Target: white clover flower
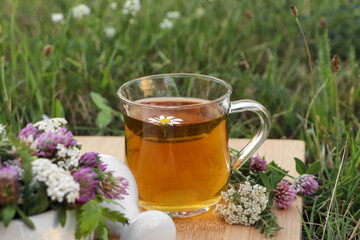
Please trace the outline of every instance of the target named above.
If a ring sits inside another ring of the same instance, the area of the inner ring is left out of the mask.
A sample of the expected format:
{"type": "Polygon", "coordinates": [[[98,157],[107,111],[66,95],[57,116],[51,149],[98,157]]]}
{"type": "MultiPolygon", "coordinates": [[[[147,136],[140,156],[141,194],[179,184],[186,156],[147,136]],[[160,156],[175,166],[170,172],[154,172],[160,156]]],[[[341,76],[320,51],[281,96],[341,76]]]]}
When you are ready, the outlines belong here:
{"type": "Polygon", "coordinates": [[[75,6],[71,11],[74,18],[79,19],[83,18],[82,17],[90,14],[91,10],[87,5],[83,4],[78,4],[80,5],[75,6]]]}
{"type": "Polygon", "coordinates": [[[41,131],[48,132],[46,131],[50,131],[54,132],[60,129],[66,125],[67,123],[67,121],[63,118],[50,118],[52,119],[43,120],[38,122],[34,124],[34,127],[41,131]]]}
{"type": "Polygon", "coordinates": [[[171,12],[167,12],[166,17],[166,18],[171,19],[177,19],[181,17],[181,16],[180,12],[176,11],[169,11],[171,12]]]}
{"type": "Polygon", "coordinates": [[[64,20],[64,15],[61,13],[53,13],[52,12],[51,17],[52,22],[56,23],[61,22],[64,20]]]}
{"type": "Polygon", "coordinates": [[[242,224],[246,226],[253,225],[260,219],[260,215],[264,209],[265,210],[268,200],[266,196],[266,188],[256,184],[252,186],[248,180],[244,183],[239,185],[239,189],[237,191],[231,187],[227,192],[222,192],[222,196],[225,201],[228,205],[217,204],[215,211],[215,213],[221,217],[230,224],[242,224]]]}
{"type": "Polygon", "coordinates": [[[113,10],[117,10],[118,6],[119,5],[115,2],[111,2],[110,4],[110,8],[113,10]]]}
{"type": "Polygon", "coordinates": [[[106,37],[110,38],[110,39],[114,37],[116,33],[116,29],[113,27],[107,27],[109,28],[105,28],[104,30],[106,37]]]}
{"type": "Polygon", "coordinates": [[[170,116],[166,117],[162,115],[158,118],[159,117],[149,118],[148,117],[149,122],[154,124],[161,125],[168,125],[172,126],[175,125],[180,124],[183,120],[179,118],[176,118],[172,116],[170,116]]]}
{"type": "Polygon", "coordinates": [[[138,0],[126,0],[125,4],[124,4],[122,12],[124,13],[122,14],[134,16],[139,12],[141,8],[140,1],[138,0]]]}
{"type": "Polygon", "coordinates": [[[52,201],[63,202],[66,197],[67,203],[74,203],[79,196],[80,187],[78,183],[73,178],[69,171],[66,171],[50,161],[49,159],[40,158],[32,161],[32,170],[34,178],[35,179],[40,182],[43,182],[47,187],[47,194],[51,199],[52,201]]]}
{"type": "Polygon", "coordinates": [[[160,28],[163,29],[172,29],[173,27],[173,22],[168,19],[169,18],[164,18],[162,22],[160,24],[160,28]]]}

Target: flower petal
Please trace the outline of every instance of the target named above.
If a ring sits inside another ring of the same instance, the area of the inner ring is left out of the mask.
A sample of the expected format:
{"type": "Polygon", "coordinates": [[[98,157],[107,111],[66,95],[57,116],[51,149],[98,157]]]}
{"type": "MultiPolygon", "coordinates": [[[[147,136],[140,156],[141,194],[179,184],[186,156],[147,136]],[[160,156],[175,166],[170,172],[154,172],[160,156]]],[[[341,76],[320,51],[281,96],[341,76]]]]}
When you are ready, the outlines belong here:
{"type": "Polygon", "coordinates": [[[171,122],[176,121],[184,121],[182,119],[176,118],[171,120],[173,121],[171,122]]]}

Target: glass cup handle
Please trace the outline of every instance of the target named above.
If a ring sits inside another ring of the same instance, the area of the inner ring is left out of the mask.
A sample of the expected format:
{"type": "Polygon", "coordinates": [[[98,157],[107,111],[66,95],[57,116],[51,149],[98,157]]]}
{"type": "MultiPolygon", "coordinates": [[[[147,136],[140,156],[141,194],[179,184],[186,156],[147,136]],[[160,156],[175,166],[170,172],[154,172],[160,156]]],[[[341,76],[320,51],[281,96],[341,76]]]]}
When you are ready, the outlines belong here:
{"type": "Polygon", "coordinates": [[[245,146],[233,159],[236,159],[232,162],[233,168],[237,169],[249,159],[252,154],[254,154],[263,143],[268,136],[270,128],[270,116],[266,108],[259,103],[255,101],[251,100],[237,100],[239,101],[234,101],[230,103],[230,109],[229,114],[247,111],[250,111],[255,113],[259,116],[261,124],[259,130],[253,138],[245,146]]]}

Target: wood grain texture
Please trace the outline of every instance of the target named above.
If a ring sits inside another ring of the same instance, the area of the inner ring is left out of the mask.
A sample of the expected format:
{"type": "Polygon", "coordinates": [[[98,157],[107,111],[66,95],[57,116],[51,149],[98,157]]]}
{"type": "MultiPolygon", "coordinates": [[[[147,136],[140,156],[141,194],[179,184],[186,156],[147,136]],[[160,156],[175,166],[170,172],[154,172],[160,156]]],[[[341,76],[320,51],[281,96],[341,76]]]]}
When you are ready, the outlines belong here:
{"type": "MultiPolygon", "coordinates": [[[[264,236],[259,231],[252,227],[247,227],[239,225],[229,225],[223,221],[211,211],[195,217],[183,219],[174,219],[177,230],[177,240],[193,239],[200,240],[221,240],[244,239],[264,239],[264,236]]],[[[276,140],[268,139],[257,152],[269,162],[273,160],[283,168],[289,170],[289,174],[296,176],[294,157],[304,160],[305,156],[305,145],[303,141],[295,140],[276,140]]],[[[295,240],[301,238],[301,224],[302,200],[299,196],[288,210],[282,210],[273,208],[274,212],[278,217],[278,224],[284,228],[277,232],[276,239],[282,240],[295,240]]],[[[83,145],[82,152],[94,151],[99,153],[111,155],[120,159],[124,158],[124,137],[76,137],[83,145]]],[[[249,141],[245,139],[230,139],[230,146],[236,149],[240,149],[249,141]]]]}

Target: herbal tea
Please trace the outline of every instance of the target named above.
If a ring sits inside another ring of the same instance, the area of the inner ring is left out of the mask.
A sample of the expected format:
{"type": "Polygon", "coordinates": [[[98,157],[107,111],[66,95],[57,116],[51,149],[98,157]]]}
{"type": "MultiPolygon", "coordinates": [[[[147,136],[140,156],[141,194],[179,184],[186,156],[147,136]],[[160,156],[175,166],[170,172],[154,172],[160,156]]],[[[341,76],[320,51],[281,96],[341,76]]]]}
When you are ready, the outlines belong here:
{"type": "Polygon", "coordinates": [[[146,105],[175,106],[179,108],[173,109],[149,108],[145,106],[141,108],[128,109],[128,114],[124,114],[125,119],[126,153],[126,160],[128,165],[135,177],[139,192],[139,204],[146,209],[156,209],[169,212],[175,212],[190,211],[208,207],[218,202],[221,197],[221,191],[225,191],[228,183],[230,167],[230,157],[227,140],[226,113],[218,109],[216,104],[209,105],[205,100],[190,98],[163,98],[151,98],[135,102],[146,105]],[[202,104],[193,107],[194,104],[202,104]]]}

